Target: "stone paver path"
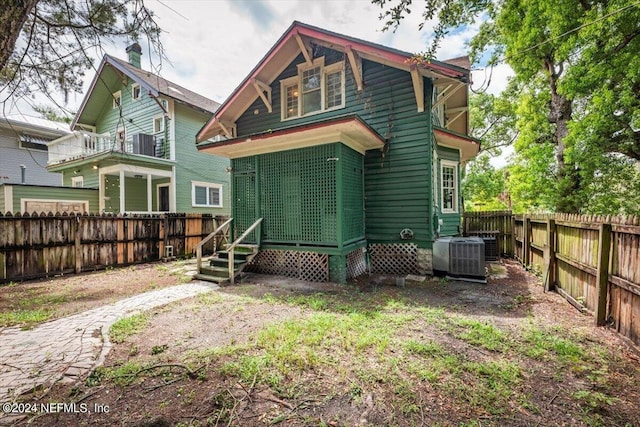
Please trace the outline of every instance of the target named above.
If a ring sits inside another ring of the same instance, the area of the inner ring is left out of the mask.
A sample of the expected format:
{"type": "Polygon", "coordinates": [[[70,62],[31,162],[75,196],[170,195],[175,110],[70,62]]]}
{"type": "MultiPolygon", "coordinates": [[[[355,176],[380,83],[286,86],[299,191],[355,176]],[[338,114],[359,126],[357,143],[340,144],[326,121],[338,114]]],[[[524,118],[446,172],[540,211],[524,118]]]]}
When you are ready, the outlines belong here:
{"type": "Polygon", "coordinates": [[[111,325],[119,319],[127,316],[181,299],[197,295],[218,288],[215,284],[199,281],[143,293],[111,304],[81,313],[42,324],[30,330],[22,330],[16,327],[0,329],[0,402],[6,402],[35,387],[43,385],[47,386],[59,381],[64,382],[75,382],[87,375],[89,371],[102,364],[111,346],[108,337],[108,331],[111,325]]]}

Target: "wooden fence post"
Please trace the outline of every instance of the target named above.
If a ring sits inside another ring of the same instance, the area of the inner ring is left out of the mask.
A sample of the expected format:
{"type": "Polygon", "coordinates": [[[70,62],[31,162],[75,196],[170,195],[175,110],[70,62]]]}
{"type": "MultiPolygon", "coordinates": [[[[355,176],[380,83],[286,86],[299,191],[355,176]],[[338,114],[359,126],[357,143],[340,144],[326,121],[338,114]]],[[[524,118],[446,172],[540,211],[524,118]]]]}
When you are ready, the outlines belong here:
{"type": "Polygon", "coordinates": [[[555,257],[556,249],[555,243],[556,237],[556,227],[554,219],[549,218],[547,224],[547,245],[545,249],[545,267],[546,271],[544,273],[544,288],[545,292],[549,292],[555,288],[556,266],[556,261],[555,257]]]}
{"type": "Polygon", "coordinates": [[[611,246],[611,238],[612,226],[608,223],[601,223],[599,231],[599,248],[596,283],[597,303],[595,310],[595,322],[597,326],[603,325],[606,321],[608,285],[610,248],[611,246]]]}
{"type": "Polygon", "coordinates": [[[510,217],[511,225],[511,247],[512,255],[514,259],[517,258],[517,252],[516,227],[516,223],[515,214],[511,212],[511,219],[510,217]]]}
{"type": "Polygon", "coordinates": [[[82,235],[82,230],[80,224],[80,216],[76,215],[70,219],[74,222],[75,226],[75,269],[75,273],[77,274],[82,272],[82,243],[81,239],[82,235]]]}
{"type": "Polygon", "coordinates": [[[522,262],[524,267],[527,268],[530,264],[529,256],[530,254],[530,226],[531,222],[530,221],[530,217],[524,215],[523,220],[523,257],[522,262]]]}

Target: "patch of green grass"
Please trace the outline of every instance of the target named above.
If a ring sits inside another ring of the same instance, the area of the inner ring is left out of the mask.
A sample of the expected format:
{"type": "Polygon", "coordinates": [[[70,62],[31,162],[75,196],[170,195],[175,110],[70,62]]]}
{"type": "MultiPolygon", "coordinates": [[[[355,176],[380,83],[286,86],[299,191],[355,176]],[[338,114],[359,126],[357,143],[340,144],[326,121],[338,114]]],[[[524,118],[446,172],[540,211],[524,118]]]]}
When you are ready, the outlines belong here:
{"type": "Polygon", "coordinates": [[[21,325],[26,328],[32,327],[34,325],[46,321],[51,317],[51,313],[47,310],[37,309],[38,310],[22,309],[5,312],[0,312],[0,326],[4,327],[9,326],[21,325]]]}
{"type": "Polygon", "coordinates": [[[437,342],[431,341],[424,343],[411,339],[403,343],[404,350],[409,353],[418,355],[428,357],[440,354],[443,352],[442,348],[437,342]]]}
{"type": "Polygon", "coordinates": [[[496,327],[488,323],[478,322],[480,321],[459,317],[451,317],[450,320],[458,329],[456,336],[470,344],[484,348],[491,351],[504,352],[509,348],[507,335],[502,331],[496,327]]]}
{"type": "Polygon", "coordinates": [[[140,379],[139,373],[145,367],[139,363],[129,361],[121,365],[107,368],[104,369],[102,373],[102,378],[110,381],[114,384],[120,386],[127,386],[133,384],[136,380],[140,379]]]}
{"type": "Polygon", "coordinates": [[[217,304],[223,301],[224,299],[220,293],[216,292],[207,292],[197,295],[197,302],[202,305],[209,306],[217,304]]]}
{"type": "Polygon", "coordinates": [[[525,345],[521,349],[527,356],[541,360],[547,358],[551,355],[555,356],[561,364],[578,364],[584,361],[586,354],[580,345],[571,340],[563,338],[547,330],[539,328],[533,325],[528,325],[521,335],[525,345]]]}
{"type": "Polygon", "coordinates": [[[148,325],[149,321],[148,313],[141,313],[129,317],[123,318],[115,322],[111,327],[109,332],[109,336],[112,342],[117,343],[125,342],[126,338],[140,332],[148,325]]]}

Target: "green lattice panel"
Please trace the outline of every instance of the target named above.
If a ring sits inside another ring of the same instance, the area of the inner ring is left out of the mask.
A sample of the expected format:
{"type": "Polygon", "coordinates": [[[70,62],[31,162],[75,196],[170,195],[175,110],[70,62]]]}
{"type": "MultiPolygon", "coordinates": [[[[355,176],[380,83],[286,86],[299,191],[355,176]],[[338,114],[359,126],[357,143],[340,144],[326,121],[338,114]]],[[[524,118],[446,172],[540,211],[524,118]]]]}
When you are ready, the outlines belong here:
{"type": "MultiPolygon", "coordinates": [[[[233,196],[234,238],[238,237],[256,221],[255,201],[255,174],[252,172],[238,172],[234,170],[233,175],[233,196]]],[[[254,230],[248,237],[245,243],[256,243],[254,230]]]]}
{"type": "Polygon", "coordinates": [[[260,155],[260,165],[259,172],[261,213],[264,218],[263,229],[263,238],[266,240],[295,243],[299,242],[333,244],[337,243],[336,198],[336,178],[335,144],[307,148],[260,155]]]}
{"type": "Polygon", "coordinates": [[[348,241],[360,237],[364,236],[364,207],[363,184],[363,156],[348,147],[343,146],[341,155],[343,182],[343,231],[344,241],[348,241]]]}

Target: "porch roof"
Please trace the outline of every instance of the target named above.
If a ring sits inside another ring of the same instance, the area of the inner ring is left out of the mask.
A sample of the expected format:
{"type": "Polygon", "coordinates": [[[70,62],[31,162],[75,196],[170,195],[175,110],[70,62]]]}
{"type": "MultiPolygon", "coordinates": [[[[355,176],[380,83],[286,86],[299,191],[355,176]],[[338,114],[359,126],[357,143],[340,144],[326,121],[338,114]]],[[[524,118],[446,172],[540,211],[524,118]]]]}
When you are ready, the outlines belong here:
{"type": "Polygon", "coordinates": [[[437,144],[441,146],[457,149],[460,151],[460,162],[464,163],[477,155],[480,149],[480,140],[439,127],[434,127],[433,130],[437,144]]]}
{"type": "Polygon", "coordinates": [[[268,131],[261,133],[221,141],[200,143],[198,149],[205,152],[228,158],[236,158],[301,148],[325,144],[340,142],[362,154],[369,150],[383,147],[385,139],[370,127],[369,127],[358,115],[349,115],[307,124],[299,125],[273,131],[268,131]]]}

